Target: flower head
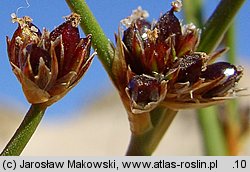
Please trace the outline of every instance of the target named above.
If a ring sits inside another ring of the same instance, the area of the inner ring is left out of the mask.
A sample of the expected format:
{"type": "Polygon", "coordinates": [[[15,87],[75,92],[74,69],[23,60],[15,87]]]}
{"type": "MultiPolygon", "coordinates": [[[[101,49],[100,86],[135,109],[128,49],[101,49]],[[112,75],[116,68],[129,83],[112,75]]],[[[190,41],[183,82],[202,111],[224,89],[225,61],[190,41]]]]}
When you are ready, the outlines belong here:
{"type": "Polygon", "coordinates": [[[172,3],[172,8],[166,13],[161,16],[158,21],[150,23],[147,20],[148,13],[140,8],[134,11],[132,15],[121,21],[127,28],[122,32],[120,28],[116,37],[117,43],[116,53],[113,65],[113,72],[116,80],[115,84],[124,99],[124,88],[130,103],[130,108],[133,113],[141,113],[146,111],[150,111],[159,105],[163,105],[173,109],[178,109],[187,108],[208,106],[233,97],[236,91],[235,86],[241,77],[243,69],[242,67],[233,65],[225,62],[219,62],[212,64],[212,61],[224,51],[208,55],[203,52],[196,52],[200,37],[200,30],[196,28],[194,24],[181,25],[174,13],[180,10],[181,6],[181,1],[177,0],[172,3]]]}
{"type": "Polygon", "coordinates": [[[44,28],[42,33],[32,22],[31,18],[27,16],[18,19],[14,14],[12,17],[13,22],[18,22],[18,27],[10,40],[7,36],[7,47],[10,62],[14,73],[20,82],[25,95],[28,101],[33,104],[42,103],[46,104],[47,106],[57,101],[61,98],[78,83],[92,62],[93,55],[90,56],[91,40],[91,35],[89,35],[85,38],[81,38],[77,27],[80,21],[80,16],[74,13],[67,17],[65,22],[50,32],[45,29],[44,28]]]}

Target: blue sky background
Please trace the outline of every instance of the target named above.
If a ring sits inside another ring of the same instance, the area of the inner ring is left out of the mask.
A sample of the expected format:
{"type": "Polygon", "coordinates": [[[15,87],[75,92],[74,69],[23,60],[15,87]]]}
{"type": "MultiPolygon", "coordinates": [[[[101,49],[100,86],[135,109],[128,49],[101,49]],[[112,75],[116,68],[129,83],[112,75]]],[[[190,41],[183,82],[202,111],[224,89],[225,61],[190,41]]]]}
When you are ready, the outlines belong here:
{"type": "MultiPolygon", "coordinates": [[[[6,38],[7,34],[10,38],[18,25],[11,23],[10,14],[16,11],[17,8],[21,6],[26,6],[25,0],[1,0],[0,5],[0,24],[1,28],[0,33],[0,87],[0,104],[5,105],[3,106],[9,105],[11,108],[22,107],[21,110],[25,113],[29,106],[23,94],[19,83],[11,70],[8,59],[6,49],[6,38]]],[[[107,75],[99,61],[96,57],[92,65],[81,82],[62,99],[47,110],[46,114],[46,118],[54,118],[60,116],[60,118],[66,119],[71,116],[72,112],[76,111],[81,108],[85,108],[89,103],[101,96],[108,90],[115,91],[115,90],[107,75]]],[[[161,13],[164,13],[170,9],[170,4],[171,0],[93,0],[86,0],[107,36],[114,42],[114,32],[117,32],[118,25],[120,20],[130,15],[132,10],[140,6],[151,14],[149,19],[157,19],[161,13]]],[[[61,0],[29,0],[30,7],[19,10],[18,16],[28,15],[33,18],[34,24],[40,28],[45,27],[51,31],[56,26],[60,24],[65,20],[61,17],[70,14],[70,11],[65,1],[61,0]]],[[[236,19],[237,43],[237,51],[238,57],[244,58],[245,61],[249,62],[250,54],[250,1],[247,0],[236,19]]],[[[207,19],[217,4],[219,0],[205,0],[205,18],[207,19]]],[[[84,36],[83,31],[80,36],[84,36]]]]}

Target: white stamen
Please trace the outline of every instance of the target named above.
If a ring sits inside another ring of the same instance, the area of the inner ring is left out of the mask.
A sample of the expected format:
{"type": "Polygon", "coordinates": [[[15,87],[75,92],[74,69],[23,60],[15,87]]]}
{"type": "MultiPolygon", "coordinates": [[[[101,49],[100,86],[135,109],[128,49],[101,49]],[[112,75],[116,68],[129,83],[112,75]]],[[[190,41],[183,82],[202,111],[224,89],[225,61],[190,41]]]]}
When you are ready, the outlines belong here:
{"type": "Polygon", "coordinates": [[[22,43],[22,38],[19,36],[18,35],[15,39],[17,45],[21,45],[23,42],[22,43]]]}
{"type": "Polygon", "coordinates": [[[141,36],[143,40],[146,40],[148,36],[147,33],[143,33],[141,36]]]}
{"type": "Polygon", "coordinates": [[[199,29],[197,29],[197,27],[192,23],[188,24],[182,25],[182,34],[185,35],[190,33],[194,33],[195,31],[199,31],[199,29]]]}
{"type": "Polygon", "coordinates": [[[31,28],[31,31],[36,32],[38,32],[38,30],[35,26],[31,26],[30,30],[31,28]]]}
{"type": "Polygon", "coordinates": [[[176,0],[171,3],[171,4],[173,8],[174,11],[179,12],[181,10],[182,6],[182,1],[180,0],[176,0]]]}
{"type": "Polygon", "coordinates": [[[122,20],[121,21],[122,24],[127,27],[131,27],[129,26],[133,23],[132,22],[138,19],[144,19],[148,17],[149,15],[149,13],[145,10],[141,9],[143,8],[139,6],[137,9],[133,10],[131,15],[128,17],[122,20]]]}

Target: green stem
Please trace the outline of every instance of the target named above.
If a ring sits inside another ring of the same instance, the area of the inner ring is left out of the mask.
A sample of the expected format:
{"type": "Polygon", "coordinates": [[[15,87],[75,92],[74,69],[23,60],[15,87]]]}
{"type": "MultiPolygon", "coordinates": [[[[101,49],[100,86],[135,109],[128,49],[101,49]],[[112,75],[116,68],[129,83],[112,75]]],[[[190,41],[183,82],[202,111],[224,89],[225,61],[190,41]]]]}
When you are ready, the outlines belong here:
{"type": "Polygon", "coordinates": [[[109,40],[104,33],[102,29],[95,18],[85,1],[86,0],[66,0],[67,3],[71,9],[73,11],[81,16],[81,24],[80,24],[85,34],[92,34],[92,45],[96,52],[97,52],[98,56],[105,68],[111,78],[113,78],[112,71],[111,72],[112,64],[112,60],[114,56],[114,51],[111,44],[109,40]]]}
{"type": "MultiPolygon", "coordinates": [[[[236,53],[235,36],[235,26],[232,24],[228,31],[226,35],[226,46],[230,47],[230,48],[227,54],[227,59],[229,63],[234,64],[236,61],[236,53]]],[[[237,106],[237,102],[236,100],[232,100],[231,102],[230,100],[228,106],[230,114],[230,118],[234,121],[240,122],[239,121],[238,110],[237,106]]]]}
{"type": "MultiPolygon", "coordinates": [[[[227,155],[226,139],[218,119],[217,116],[218,116],[217,109],[216,107],[208,107],[210,108],[200,109],[198,111],[198,117],[204,142],[204,144],[206,155],[227,155]]],[[[195,21],[198,26],[198,27],[202,27],[202,0],[192,0],[192,4],[197,4],[193,6],[187,4],[191,1],[189,0],[185,1],[184,2],[184,7],[185,17],[187,22],[191,22],[195,21]]]]}
{"type": "Polygon", "coordinates": [[[228,30],[226,34],[226,46],[230,47],[230,48],[227,54],[227,58],[228,62],[231,62],[229,63],[234,64],[236,61],[236,51],[235,40],[236,42],[235,37],[235,26],[233,23],[228,30]]]}
{"type": "MultiPolygon", "coordinates": [[[[199,45],[198,50],[209,53],[211,53],[219,44],[224,35],[233,21],[238,11],[245,1],[246,0],[221,0],[219,4],[213,14],[208,20],[205,25],[203,29],[201,37],[201,41],[199,45]]],[[[226,143],[225,135],[222,132],[221,127],[218,122],[217,115],[215,107],[211,107],[207,109],[199,109],[199,119],[201,123],[201,127],[203,128],[204,137],[207,153],[209,155],[226,155],[229,153],[226,143]]]]}
{"type": "Polygon", "coordinates": [[[177,111],[169,110],[171,109],[161,108],[157,108],[157,109],[151,112],[151,116],[153,124],[153,129],[141,135],[136,135],[132,134],[131,137],[130,143],[126,154],[128,156],[146,156],[150,155],[154,152],[162,138],[166,132],[173,120],[176,115],[177,111]]]}
{"type": "Polygon", "coordinates": [[[207,155],[213,156],[217,156],[228,155],[228,152],[225,137],[220,124],[217,116],[218,112],[217,113],[217,108],[213,107],[208,107],[210,108],[199,109],[198,111],[198,115],[200,124],[202,131],[202,135],[203,135],[206,154],[207,155]]]}
{"type": "MultiPolygon", "coordinates": [[[[240,140],[239,139],[240,121],[238,113],[238,105],[237,100],[231,100],[225,104],[226,108],[226,114],[228,118],[225,118],[229,120],[226,120],[228,129],[227,127],[226,133],[229,147],[229,154],[232,155],[237,155],[239,150],[239,144],[240,140]]],[[[227,54],[227,58],[229,63],[234,64],[236,61],[236,55],[235,36],[235,25],[232,24],[228,30],[226,34],[226,40],[225,38],[226,44],[226,46],[230,47],[230,48],[227,54]]]]}
{"type": "Polygon", "coordinates": [[[31,106],[25,117],[19,127],[16,131],[14,135],[8,143],[6,147],[4,149],[1,154],[1,156],[17,156],[21,154],[23,150],[35,131],[39,124],[43,116],[46,109],[47,108],[39,105],[31,105],[31,106]]]}
{"type": "MultiPolygon", "coordinates": [[[[208,20],[203,28],[201,37],[201,41],[199,45],[198,50],[199,51],[210,53],[217,47],[233,20],[238,11],[245,1],[246,0],[236,0],[238,1],[230,0],[221,0],[219,4],[213,14],[208,20]]],[[[225,137],[219,124],[215,107],[208,108],[199,110],[199,119],[203,133],[204,140],[205,140],[206,151],[208,155],[224,155],[228,154],[225,137]]]]}
{"type": "Polygon", "coordinates": [[[202,26],[203,19],[202,12],[203,1],[201,0],[185,0],[183,1],[182,1],[184,9],[184,16],[187,23],[191,23],[191,22],[197,26],[199,28],[203,27],[202,26]],[[190,5],[191,4],[193,5],[190,5]]]}
{"type": "Polygon", "coordinates": [[[219,4],[212,15],[208,20],[204,26],[202,30],[201,40],[199,45],[198,50],[203,52],[210,53],[218,46],[221,40],[231,24],[233,22],[234,18],[240,9],[243,4],[246,0],[221,0],[219,4]]]}

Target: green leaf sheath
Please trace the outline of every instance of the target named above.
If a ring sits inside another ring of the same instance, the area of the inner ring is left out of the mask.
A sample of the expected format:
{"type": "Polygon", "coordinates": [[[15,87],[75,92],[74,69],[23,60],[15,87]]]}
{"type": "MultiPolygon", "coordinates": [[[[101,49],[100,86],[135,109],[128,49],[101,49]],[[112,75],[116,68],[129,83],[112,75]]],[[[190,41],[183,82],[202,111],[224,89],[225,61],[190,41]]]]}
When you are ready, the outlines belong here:
{"type": "Polygon", "coordinates": [[[112,67],[112,62],[114,55],[114,51],[111,44],[109,40],[104,33],[102,29],[95,18],[88,6],[84,0],[66,0],[67,4],[68,4],[72,11],[80,15],[81,17],[81,24],[80,24],[85,34],[92,34],[92,45],[96,52],[97,52],[98,56],[105,68],[111,78],[113,78],[111,69],[112,67]]]}
{"type": "Polygon", "coordinates": [[[6,147],[4,149],[1,154],[1,156],[17,156],[21,154],[26,145],[29,141],[34,133],[40,122],[43,116],[46,109],[46,107],[43,107],[39,105],[31,105],[30,109],[29,110],[23,120],[19,127],[16,131],[14,135],[8,143],[6,147]]]}

